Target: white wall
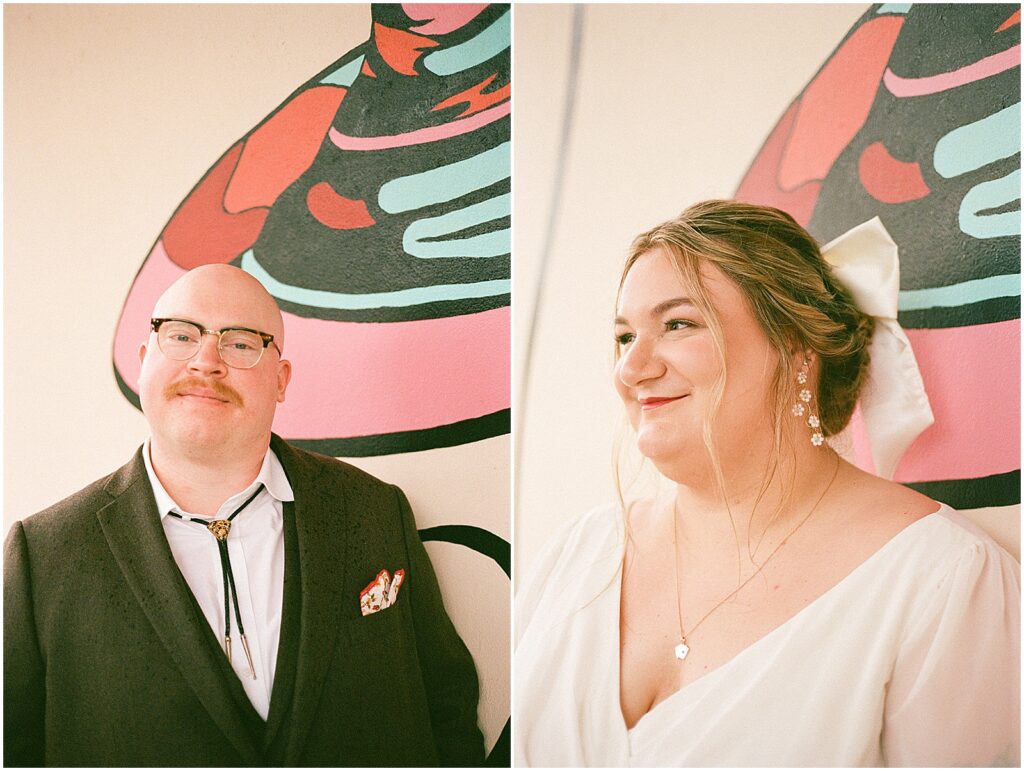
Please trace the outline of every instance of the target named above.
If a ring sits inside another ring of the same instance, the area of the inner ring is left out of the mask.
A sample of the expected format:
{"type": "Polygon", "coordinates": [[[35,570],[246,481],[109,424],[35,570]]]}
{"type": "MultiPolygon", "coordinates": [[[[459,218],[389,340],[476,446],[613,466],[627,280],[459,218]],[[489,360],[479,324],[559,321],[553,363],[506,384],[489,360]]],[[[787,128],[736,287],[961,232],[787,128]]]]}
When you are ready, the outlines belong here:
{"type": "Polygon", "coordinates": [[[569,143],[563,194],[547,270],[529,380],[521,380],[546,220],[550,210],[569,59],[572,6],[516,5],[515,51],[515,354],[518,421],[515,551],[517,583],[525,575],[538,548],[558,525],[598,504],[615,500],[611,444],[622,423],[620,406],[611,386],[613,301],[626,248],[636,234],[706,197],[730,197],[759,148],[784,111],[868,5],[719,5],[593,5],[580,8],[584,14],[574,121],[569,143]]]}

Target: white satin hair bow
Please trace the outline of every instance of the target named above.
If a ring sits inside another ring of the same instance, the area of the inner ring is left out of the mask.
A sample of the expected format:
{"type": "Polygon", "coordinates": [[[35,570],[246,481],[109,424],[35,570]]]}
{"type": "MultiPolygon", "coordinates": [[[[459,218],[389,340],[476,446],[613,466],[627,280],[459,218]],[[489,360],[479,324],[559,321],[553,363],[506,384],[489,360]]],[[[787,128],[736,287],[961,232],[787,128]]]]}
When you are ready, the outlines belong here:
{"type": "Polygon", "coordinates": [[[870,360],[868,376],[860,398],[860,406],[870,443],[870,450],[878,475],[891,480],[899,460],[915,439],[935,421],[921,375],[908,338],[897,321],[899,286],[898,247],[876,216],[833,240],[822,249],[822,255],[832,267],[834,276],[851,294],[858,309],[875,318],[875,329],[869,346],[870,360]]]}

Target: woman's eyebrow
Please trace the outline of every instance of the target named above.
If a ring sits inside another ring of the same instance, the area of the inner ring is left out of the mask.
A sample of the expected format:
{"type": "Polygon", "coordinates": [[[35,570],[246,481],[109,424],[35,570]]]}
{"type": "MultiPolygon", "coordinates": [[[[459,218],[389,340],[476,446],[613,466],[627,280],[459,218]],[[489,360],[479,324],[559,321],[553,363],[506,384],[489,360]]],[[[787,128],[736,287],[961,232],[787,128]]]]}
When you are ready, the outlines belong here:
{"type": "Polygon", "coordinates": [[[651,311],[651,316],[659,316],[665,312],[680,305],[689,305],[693,306],[693,302],[688,297],[679,297],[667,300],[655,306],[651,311]]]}
{"type": "MultiPolygon", "coordinates": [[[[650,317],[657,317],[669,310],[681,305],[687,305],[694,306],[694,303],[688,297],[679,297],[666,300],[653,307],[650,312],[650,317]]],[[[629,322],[623,316],[616,316],[614,320],[614,325],[629,325],[629,322]]]]}

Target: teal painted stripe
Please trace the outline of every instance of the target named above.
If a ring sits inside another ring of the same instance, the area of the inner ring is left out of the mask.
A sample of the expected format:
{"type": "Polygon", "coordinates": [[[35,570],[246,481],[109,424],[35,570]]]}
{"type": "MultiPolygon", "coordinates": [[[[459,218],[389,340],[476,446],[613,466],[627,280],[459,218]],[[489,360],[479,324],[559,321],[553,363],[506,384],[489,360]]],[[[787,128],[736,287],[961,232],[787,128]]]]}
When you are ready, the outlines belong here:
{"type": "Polygon", "coordinates": [[[388,307],[405,307],[435,302],[490,297],[511,293],[511,280],[501,279],[462,284],[447,284],[377,293],[351,294],[311,289],[289,285],[274,279],[258,262],[250,248],[241,258],[241,268],[259,280],[271,295],[278,299],[306,306],[329,309],[354,310],[366,310],[388,307]]]}
{"type": "Polygon", "coordinates": [[[511,173],[511,142],[506,142],[496,147],[466,159],[415,174],[397,178],[388,182],[381,187],[378,200],[380,207],[388,213],[403,212],[454,199],[483,188],[509,177],[511,173]]]}
{"type": "Polygon", "coordinates": [[[451,48],[430,53],[424,59],[424,66],[434,74],[444,76],[463,71],[486,61],[510,46],[511,42],[511,11],[508,11],[476,36],[451,48]]]}
{"type": "Polygon", "coordinates": [[[886,14],[907,14],[911,8],[913,4],[909,3],[886,3],[879,7],[876,13],[877,15],[886,14]]]}
{"type": "Polygon", "coordinates": [[[993,238],[1019,235],[1021,231],[1020,193],[1021,189],[1021,171],[1018,169],[1003,177],[982,182],[976,185],[966,193],[961,203],[958,215],[958,223],[961,230],[966,234],[979,239],[993,238]],[[1018,205],[1015,210],[986,214],[984,212],[1003,207],[1016,201],[1018,205]]]}
{"type": "Polygon", "coordinates": [[[944,177],[948,178],[959,175],[1020,152],[1021,146],[1020,124],[1021,120],[1021,106],[1019,102],[977,121],[954,129],[940,139],[936,144],[933,160],[935,170],[944,177]]]}
{"type": "Polygon", "coordinates": [[[910,311],[939,307],[955,307],[997,298],[1020,296],[1020,274],[1010,274],[971,280],[949,286],[899,291],[899,310],[910,311]]]}
{"type": "Polygon", "coordinates": [[[360,72],[365,56],[362,55],[336,70],[321,80],[321,83],[348,87],[352,84],[360,72]]]}
{"type": "Polygon", "coordinates": [[[511,212],[511,194],[506,194],[435,217],[418,220],[408,226],[403,236],[403,249],[412,256],[426,259],[460,257],[487,258],[508,254],[510,250],[510,232],[509,228],[465,238],[431,241],[425,240],[440,238],[474,226],[509,216],[511,212]]]}

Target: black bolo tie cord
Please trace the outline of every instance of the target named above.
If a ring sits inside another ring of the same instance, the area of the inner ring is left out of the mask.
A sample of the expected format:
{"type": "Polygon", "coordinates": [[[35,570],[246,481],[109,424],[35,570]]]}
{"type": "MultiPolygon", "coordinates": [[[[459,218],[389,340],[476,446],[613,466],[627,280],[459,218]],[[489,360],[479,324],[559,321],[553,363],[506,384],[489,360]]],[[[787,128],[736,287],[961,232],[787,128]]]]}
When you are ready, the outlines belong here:
{"type": "MultiPolygon", "coordinates": [[[[225,638],[231,638],[231,623],[230,608],[233,603],[239,635],[245,635],[240,613],[239,601],[227,546],[227,538],[215,538],[219,549],[222,571],[222,581],[224,589],[225,638]]],[[[244,501],[227,519],[229,523],[248,506],[264,489],[262,482],[249,498],[244,501]]],[[[208,528],[212,521],[193,517],[186,517],[171,510],[170,515],[183,520],[192,522],[208,528]]]]}

